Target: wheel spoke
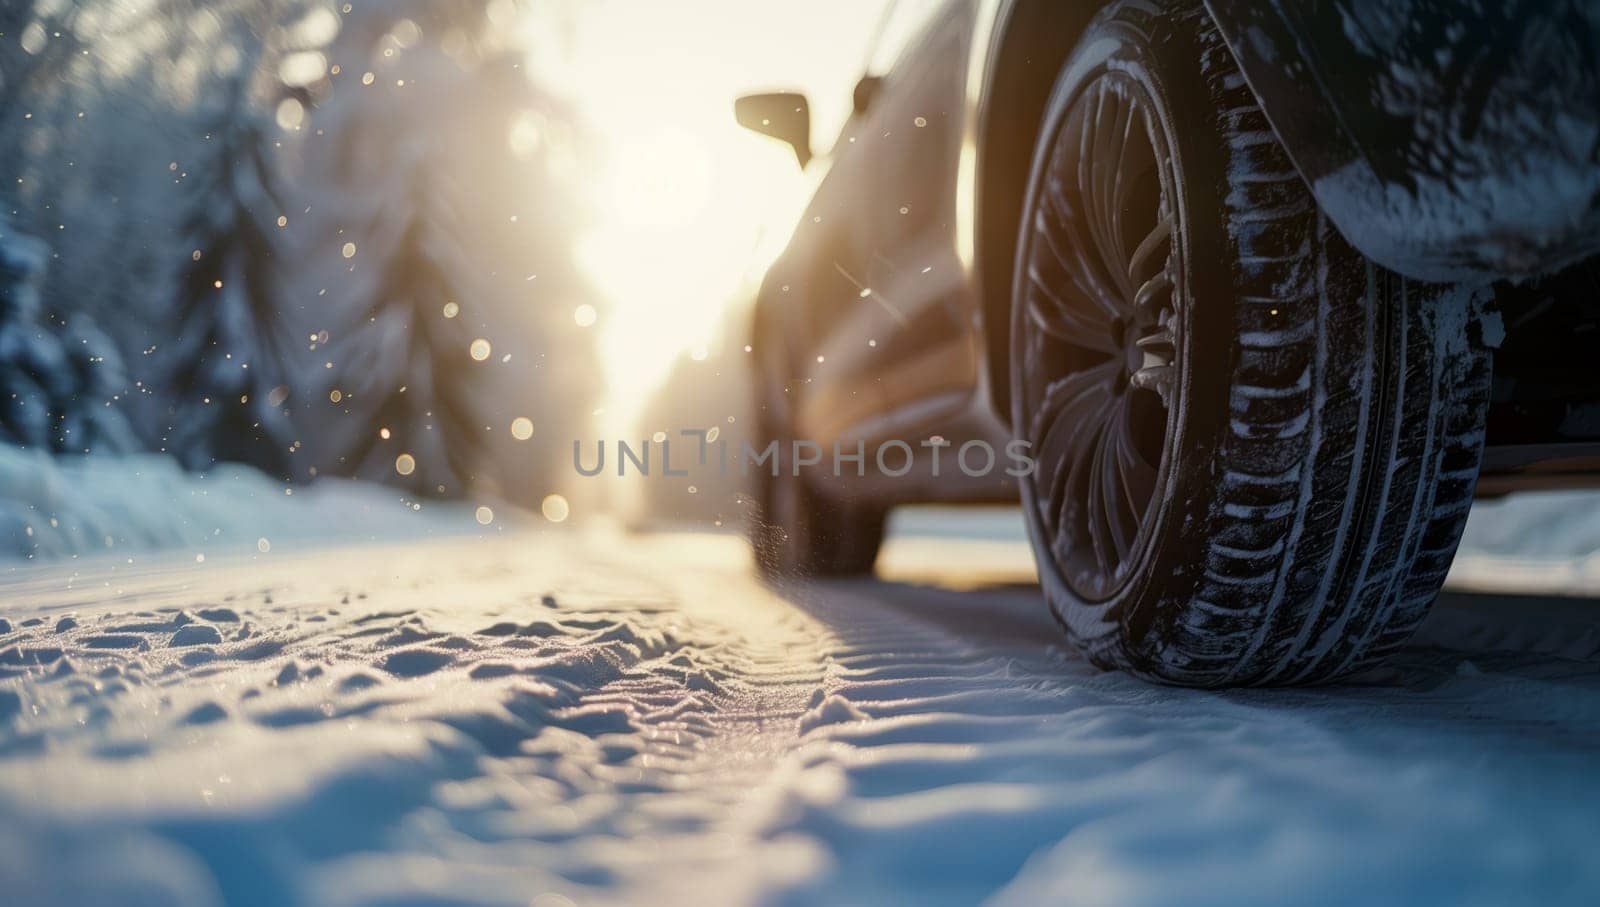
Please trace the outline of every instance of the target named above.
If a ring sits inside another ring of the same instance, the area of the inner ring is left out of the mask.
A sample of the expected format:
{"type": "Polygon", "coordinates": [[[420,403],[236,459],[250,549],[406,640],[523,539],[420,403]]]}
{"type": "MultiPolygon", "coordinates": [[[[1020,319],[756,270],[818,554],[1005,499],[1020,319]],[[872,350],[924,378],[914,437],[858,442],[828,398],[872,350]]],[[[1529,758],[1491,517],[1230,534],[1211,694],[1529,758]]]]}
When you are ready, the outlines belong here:
{"type": "MultiPolygon", "coordinates": [[[[1153,148],[1148,141],[1134,141],[1133,130],[1140,129],[1148,139],[1149,123],[1143,112],[1135,109],[1130,116],[1122,140],[1122,155],[1119,164],[1120,168],[1111,203],[1115,216],[1116,234],[1119,238],[1119,249],[1126,248],[1120,241],[1123,236],[1122,225],[1123,216],[1136,210],[1131,195],[1134,188],[1140,186],[1145,178],[1154,174],[1158,166],[1153,148]]],[[[1138,212],[1147,213],[1140,206],[1138,212]]]]}
{"type": "Polygon", "coordinates": [[[1114,431],[1114,460],[1123,497],[1136,521],[1143,519],[1156,485],[1157,475],[1155,467],[1147,462],[1134,442],[1127,420],[1128,414],[1124,413],[1122,422],[1114,431]]]}
{"type": "Polygon", "coordinates": [[[1078,293],[1076,287],[1060,291],[1050,288],[1034,264],[1030,264],[1027,275],[1030,283],[1028,314],[1041,329],[1056,338],[1082,348],[1109,355],[1119,353],[1113,341],[1110,320],[1104,316],[1100,306],[1086,306],[1062,297],[1064,293],[1078,293]]]}
{"type": "Polygon", "coordinates": [[[1081,139],[1078,178],[1080,197],[1089,201],[1089,229],[1102,262],[1106,264],[1120,299],[1131,298],[1131,287],[1119,268],[1112,265],[1126,260],[1115,226],[1119,221],[1117,184],[1120,180],[1126,140],[1131,122],[1131,110],[1110,92],[1103,89],[1098,93],[1095,118],[1085,120],[1081,139]]]}
{"type": "Polygon", "coordinates": [[[1123,261],[1123,218],[1127,210],[1126,197],[1130,187],[1143,172],[1129,169],[1131,150],[1129,146],[1132,131],[1142,118],[1134,115],[1131,106],[1123,105],[1126,111],[1111,183],[1107,195],[1109,199],[1109,231],[1115,242],[1117,253],[1113,261],[1123,261]]]}
{"type": "Polygon", "coordinates": [[[1063,481],[1057,483],[1058,488],[1053,507],[1047,506],[1046,520],[1051,508],[1055,513],[1053,549],[1059,562],[1064,563],[1076,559],[1079,552],[1073,549],[1079,546],[1086,548],[1094,556],[1097,566],[1102,561],[1102,553],[1094,538],[1090,512],[1091,478],[1097,434],[1086,430],[1081,433],[1082,444],[1078,445],[1077,456],[1071,460],[1063,481]]]}
{"type": "Polygon", "coordinates": [[[1101,433],[1095,452],[1093,472],[1095,486],[1092,490],[1092,504],[1091,513],[1098,512],[1100,547],[1104,554],[1108,573],[1113,573],[1125,560],[1137,527],[1121,510],[1122,502],[1121,485],[1112,450],[1118,430],[1109,423],[1101,433]]]}
{"type": "MultiPolygon", "coordinates": [[[[1147,261],[1151,260],[1157,252],[1169,245],[1172,229],[1172,224],[1170,218],[1162,216],[1136,249],[1128,263],[1127,275],[1130,282],[1138,280],[1140,275],[1144,273],[1147,261]]],[[[1160,260],[1165,261],[1165,256],[1160,260]]]]}
{"type": "Polygon", "coordinates": [[[1060,183],[1054,182],[1041,209],[1041,234],[1055,259],[1077,289],[1077,296],[1103,313],[1108,319],[1123,315],[1125,297],[1118,288],[1115,281],[1118,268],[1108,267],[1092,254],[1092,245],[1085,241],[1081,224],[1084,215],[1071,205],[1060,190],[1060,183]],[[1059,231],[1050,229],[1049,218],[1053,218],[1059,231]]]}
{"type": "Polygon", "coordinates": [[[1099,366],[1072,374],[1051,383],[1035,416],[1029,436],[1034,445],[1036,461],[1041,464],[1040,484],[1049,489],[1051,499],[1063,492],[1062,481],[1092,448],[1097,431],[1114,405],[1110,383],[1115,374],[1116,362],[1107,362],[1099,366]]]}

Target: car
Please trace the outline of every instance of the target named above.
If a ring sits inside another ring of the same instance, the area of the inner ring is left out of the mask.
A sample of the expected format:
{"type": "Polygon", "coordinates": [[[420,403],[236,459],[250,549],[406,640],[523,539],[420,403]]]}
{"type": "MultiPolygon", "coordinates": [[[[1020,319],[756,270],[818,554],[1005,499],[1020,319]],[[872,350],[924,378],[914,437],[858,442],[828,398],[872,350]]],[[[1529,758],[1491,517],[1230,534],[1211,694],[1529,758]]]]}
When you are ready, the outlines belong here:
{"type": "Polygon", "coordinates": [[[788,246],[766,274],[755,304],[751,342],[761,439],[857,452],[898,438],[957,448],[1027,442],[1032,469],[970,474],[920,458],[910,471],[758,469],[751,534],[760,568],[770,576],[855,576],[872,570],[890,508],[911,503],[1021,501],[1046,601],[1071,640],[1097,664],[1163,682],[1207,687],[1322,683],[1374,665],[1407,641],[1442,588],[1475,496],[1595,484],[1600,474],[1600,372],[1593,367],[1600,305],[1600,4],[1371,0],[902,0],[891,7],[845,128],[829,154],[812,152],[807,98],[785,91],[740,98],[739,122],[793,145],[801,164],[826,171],[788,246]]]}

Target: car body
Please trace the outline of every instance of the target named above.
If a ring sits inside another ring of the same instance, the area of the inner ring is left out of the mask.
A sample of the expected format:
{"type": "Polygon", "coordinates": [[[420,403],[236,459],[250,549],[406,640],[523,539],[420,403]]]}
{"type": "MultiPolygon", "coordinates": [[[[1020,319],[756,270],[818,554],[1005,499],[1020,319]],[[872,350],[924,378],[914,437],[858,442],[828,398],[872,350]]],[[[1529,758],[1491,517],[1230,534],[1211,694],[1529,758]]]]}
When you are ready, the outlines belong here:
{"type": "MultiPolygon", "coordinates": [[[[1367,256],[1411,279],[1500,283],[1507,319],[1480,489],[1485,492],[1592,484],[1600,467],[1600,380],[1591,378],[1582,343],[1600,324],[1592,270],[1580,263],[1600,249],[1600,178],[1595,139],[1600,123],[1600,7],[1578,2],[1495,6],[1464,2],[1397,4],[1383,0],[1206,0],[1284,146],[1332,222],[1367,256]],[[1527,128],[1529,123],[1559,124],[1548,132],[1527,128]]],[[[1103,2],[1043,0],[901,0],[857,92],[856,109],[831,151],[811,166],[828,168],[809,208],[759,290],[753,344],[783,344],[795,395],[796,432],[826,445],[939,435],[954,444],[980,438],[999,447],[1012,437],[1006,422],[1006,317],[1021,206],[1040,113],[1055,73],[1103,2]]],[[[920,473],[891,483],[852,483],[847,490],[902,502],[1011,501],[1016,493],[1004,476],[974,480],[946,471],[937,478],[920,473]]]]}
{"type": "MultiPolygon", "coordinates": [[[[755,477],[750,536],[767,576],[844,576],[871,571],[891,506],[918,502],[1021,501],[1045,599],[1071,640],[1096,663],[1162,681],[1211,687],[1329,682],[1383,661],[1415,632],[1445,581],[1475,495],[1600,484],[1600,382],[1590,365],[1600,309],[1600,6],[1572,1],[1489,6],[1463,0],[1103,0],[904,0],[917,27],[899,25],[856,91],[855,108],[790,244],[763,281],[752,324],[759,439],[794,446],[794,470],[755,477]],[[1027,445],[1033,469],[997,472],[928,454],[898,472],[883,468],[885,447],[909,442],[968,451],[1027,445]],[[835,452],[833,475],[800,476],[801,441],[835,452]],[[877,450],[878,469],[840,469],[840,452],[877,450]]],[[[796,94],[741,99],[740,122],[792,142],[802,163],[810,157],[807,104],[796,94]]]]}

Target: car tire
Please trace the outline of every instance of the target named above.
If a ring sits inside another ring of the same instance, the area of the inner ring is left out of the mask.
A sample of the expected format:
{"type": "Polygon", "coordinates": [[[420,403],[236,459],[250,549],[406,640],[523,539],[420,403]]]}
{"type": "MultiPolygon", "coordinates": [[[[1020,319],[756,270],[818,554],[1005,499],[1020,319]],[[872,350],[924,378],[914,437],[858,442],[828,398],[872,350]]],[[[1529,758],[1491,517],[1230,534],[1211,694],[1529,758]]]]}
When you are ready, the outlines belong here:
{"type": "Polygon", "coordinates": [[[796,436],[789,413],[789,383],[782,378],[786,358],[764,343],[757,357],[757,372],[759,444],[763,449],[775,440],[778,445],[777,467],[751,464],[752,512],[747,515],[746,529],[759,575],[770,581],[859,577],[872,573],[886,531],[887,509],[872,502],[848,499],[845,494],[827,495],[818,489],[807,475],[792,468],[792,441],[796,436]]]}
{"type": "Polygon", "coordinates": [[[1446,575],[1472,502],[1483,444],[1489,380],[1489,356],[1475,337],[1471,292],[1406,280],[1367,261],[1331,227],[1284,151],[1200,2],[1114,3],[1093,21],[1063,68],[1046,109],[1022,221],[1010,328],[1012,417],[1017,436],[1032,441],[1037,470],[1022,481],[1024,508],[1046,598],[1067,633],[1096,663],[1164,682],[1206,686],[1323,683],[1369,665],[1400,647],[1425,615],[1446,575]]]}

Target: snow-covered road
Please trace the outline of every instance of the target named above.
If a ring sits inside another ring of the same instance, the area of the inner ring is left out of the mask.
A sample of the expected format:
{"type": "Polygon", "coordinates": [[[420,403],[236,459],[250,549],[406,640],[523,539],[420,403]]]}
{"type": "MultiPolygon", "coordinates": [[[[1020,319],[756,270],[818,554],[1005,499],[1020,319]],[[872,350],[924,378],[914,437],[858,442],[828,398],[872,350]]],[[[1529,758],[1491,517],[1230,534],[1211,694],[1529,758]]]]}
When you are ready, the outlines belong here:
{"type": "Polygon", "coordinates": [[[731,537],[545,531],[221,560],[109,560],[12,572],[0,614],[0,884],[4,904],[450,904],[999,903],[1003,904],[1596,903],[1600,876],[1600,611],[1585,602],[1450,594],[1399,664],[1340,689],[1210,693],[1161,688],[1096,670],[1068,650],[1004,546],[903,539],[891,553],[886,580],[774,591],[753,580],[742,545],[731,537]]]}

